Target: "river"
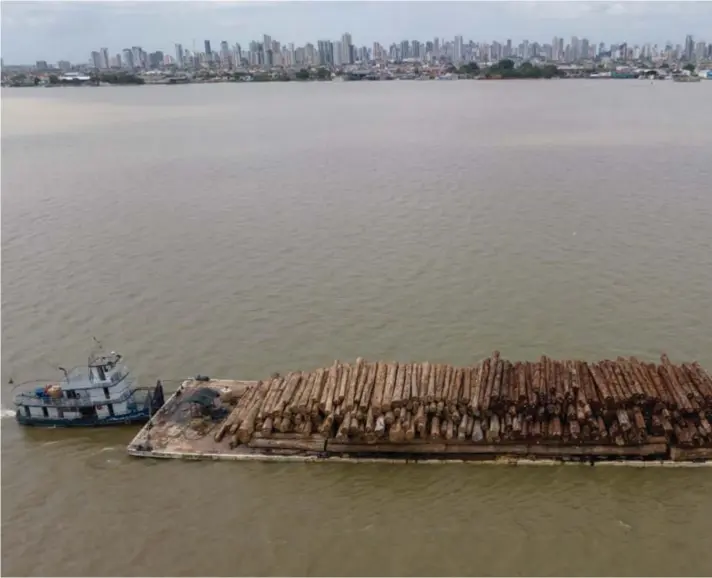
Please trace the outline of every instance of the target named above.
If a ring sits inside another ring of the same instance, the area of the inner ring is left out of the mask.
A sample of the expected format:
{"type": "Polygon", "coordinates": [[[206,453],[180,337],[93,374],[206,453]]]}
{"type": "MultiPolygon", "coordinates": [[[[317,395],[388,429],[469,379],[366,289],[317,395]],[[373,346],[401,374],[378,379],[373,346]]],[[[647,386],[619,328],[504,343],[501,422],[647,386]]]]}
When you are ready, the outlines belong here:
{"type": "Polygon", "coordinates": [[[567,81],[236,84],[108,88],[2,89],[2,574],[6,575],[700,575],[712,568],[708,538],[712,507],[712,472],[707,468],[674,470],[621,468],[155,462],[129,458],[124,451],[136,428],[72,432],[20,429],[12,418],[10,380],[57,376],[57,366],[82,364],[95,337],[122,354],[145,383],[194,375],[247,379],[328,365],[334,360],[383,359],[472,363],[498,349],[509,359],[636,356],[654,361],[665,350],[673,360],[696,359],[712,370],[712,82],[567,81]]]}

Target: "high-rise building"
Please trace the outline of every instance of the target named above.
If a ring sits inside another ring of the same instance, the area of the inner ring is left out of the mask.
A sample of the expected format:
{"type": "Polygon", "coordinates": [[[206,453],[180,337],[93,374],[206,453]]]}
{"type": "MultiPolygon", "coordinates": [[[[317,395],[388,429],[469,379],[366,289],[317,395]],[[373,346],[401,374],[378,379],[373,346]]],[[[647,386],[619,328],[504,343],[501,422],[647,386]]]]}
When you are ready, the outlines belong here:
{"type": "Polygon", "coordinates": [[[350,33],[343,33],[341,41],[341,59],[344,64],[350,64],[353,62],[352,45],[352,39],[350,33]]]}
{"type": "Polygon", "coordinates": [[[175,52],[176,64],[178,68],[184,68],[184,52],[182,44],[175,44],[175,52]]]}
{"type": "Polygon", "coordinates": [[[207,56],[209,61],[212,54],[210,40],[205,40],[204,43],[204,51],[207,56]]]}
{"type": "Polygon", "coordinates": [[[453,59],[454,63],[458,64],[463,61],[463,37],[458,35],[459,36],[455,36],[454,43],[454,50],[453,59]]]}
{"type": "Polygon", "coordinates": [[[433,43],[433,54],[435,59],[439,59],[441,55],[440,40],[438,37],[435,37],[433,43]]]}
{"type": "Polygon", "coordinates": [[[123,49],[123,56],[122,60],[125,67],[131,70],[135,68],[133,56],[133,51],[130,49],[123,49]]]}
{"type": "Polygon", "coordinates": [[[402,40],[400,44],[400,59],[403,60],[410,58],[410,45],[409,41],[405,40],[402,40]]]}
{"type": "Polygon", "coordinates": [[[337,67],[344,65],[343,54],[343,47],[341,41],[335,41],[333,44],[333,65],[337,67]]]}
{"type": "Polygon", "coordinates": [[[96,69],[100,69],[101,67],[101,57],[99,52],[97,51],[92,51],[91,54],[91,60],[90,60],[92,68],[96,69]]]}
{"type": "Polygon", "coordinates": [[[421,53],[421,45],[419,41],[414,39],[411,43],[411,51],[412,57],[416,59],[420,59],[422,58],[421,53]]]}
{"type": "Polygon", "coordinates": [[[694,57],[694,40],[691,35],[687,35],[685,41],[684,55],[684,59],[688,61],[692,61],[694,57]]]}
{"type": "Polygon", "coordinates": [[[49,67],[47,61],[41,60],[40,61],[36,61],[36,65],[35,66],[36,70],[40,71],[44,71],[49,69],[49,67]]]}
{"type": "Polygon", "coordinates": [[[331,41],[327,40],[318,41],[318,61],[321,66],[332,66],[334,61],[333,56],[333,46],[331,41]]]}
{"type": "Polygon", "coordinates": [[[133,68],[141,68],[145,67],[145,58],[144,53],[141,47],[135,46],[131,49],[132,51],[133,61],[133,68]]]}
{"type": "Polygon", "coordinates": [[[71,70],[71,63],[68,61],[63,60],[59,61],[57,66],[62,72],[66,72],[71,70]]]}
{"type": "Polygon", "coordinates": [[[101,48],[100,51],[100,67],[98,68],[104,69],[108,69],[109,67],[109,57],[108,48],[101,48]]]}

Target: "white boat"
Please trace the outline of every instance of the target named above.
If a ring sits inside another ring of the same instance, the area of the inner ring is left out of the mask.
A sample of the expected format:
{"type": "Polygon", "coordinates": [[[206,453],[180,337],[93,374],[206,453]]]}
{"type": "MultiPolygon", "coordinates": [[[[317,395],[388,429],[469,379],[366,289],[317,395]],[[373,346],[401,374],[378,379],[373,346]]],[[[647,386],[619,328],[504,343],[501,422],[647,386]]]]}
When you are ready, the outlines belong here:
{"type": "Polygon", "coordinates": [[[106,355],[98,351],[91,354],[86,365],[67,370],[59,368],[65,376],[58,380],[35,380],[16,385],[15,402],[17,423],[28,426],[57,427],[103,426],[146,422],[164,403],[163,388],[160,381],[152,388],[140,387],[124,363],[121,355],[113,351],[106,355]]]}

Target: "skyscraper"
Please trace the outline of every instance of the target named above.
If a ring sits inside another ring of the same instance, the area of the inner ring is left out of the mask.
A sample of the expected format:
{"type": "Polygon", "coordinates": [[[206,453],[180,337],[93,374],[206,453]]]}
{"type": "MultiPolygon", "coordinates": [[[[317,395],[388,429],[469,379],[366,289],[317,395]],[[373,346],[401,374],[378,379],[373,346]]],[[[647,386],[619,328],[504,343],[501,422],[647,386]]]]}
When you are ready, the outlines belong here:
{"type": "Polygon", "coordinates": [[[455,36],[454,43],[454,48],[453,59],[454,63],[461,63],[463,60],[463,36],[455,36]]]}
{"type": "Polygon", "coordinates": [[[182,44],[175,44],[175,48],[176,64],[178,68],[184,68],[184,53],[183,49],[182,44]]]}
{"type": "Polygon", "coordinates": [[[333,65],[333,47],[331,41],[327,40],[318,41],[318,50],[319,64],[323,66],[329,66],[333,65]]]}
{"type": "Polygon", "coordinates": [[[123,49],[123,62],[126,68],[130,69],[130,70],[134,69],[134,65],[133,52],[131,49],[123,49]]]}
{"type": "Polygon", "coordinates": [[[108,69],[109,67],[109,57],[108,48],[101,48],[100,51],[100,68],[103,69],[108,69]]]}
{"type": "Polygon", "coordinates": [[[684,51],[684,58],[688,61],[692,61],[694,56],[694,41],[692,35],[687,35],[686,37],[684,51]]]}
{"type": "Polygon", "coordinates": [[[96,69],[100,69],[101,68],[101,64],[100,53],[97,51],[92,51],[91,54],[91,66],[96,69]]]}
{"type": "Polygon", "coordinates": [[[341,41],[341,59],[344,64],[352,64],[352,39],[350,33],[343,33],[341,41]]]}
{"type": "Polygon", "coordinates": [[[344,54],[343,53],[343,43],[340,41],[335,41],[333,44],[333,65],[337,67],[342,65],[346,63],[343,58],[344,54]]]}
{"type": "Polygon", "coordinates": [[[208,60],[210,60],[210,57],[212,53],[210,40],[205,40],[204,43],[204,48],[205,54],[209,57],[208,60]]]}

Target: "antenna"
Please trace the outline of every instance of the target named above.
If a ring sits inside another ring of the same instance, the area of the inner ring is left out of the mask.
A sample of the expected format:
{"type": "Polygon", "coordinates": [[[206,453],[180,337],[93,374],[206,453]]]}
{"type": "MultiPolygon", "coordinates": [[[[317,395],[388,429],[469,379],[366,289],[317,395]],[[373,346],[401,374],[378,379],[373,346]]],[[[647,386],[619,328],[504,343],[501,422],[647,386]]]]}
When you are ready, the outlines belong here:
{"type": "Polygon", "coordinates": [[[64,368],[62,367],[58,367],[59,370],[63,372],[67,381],[68,383],[69,381],[68,371],[64,368]]]}

